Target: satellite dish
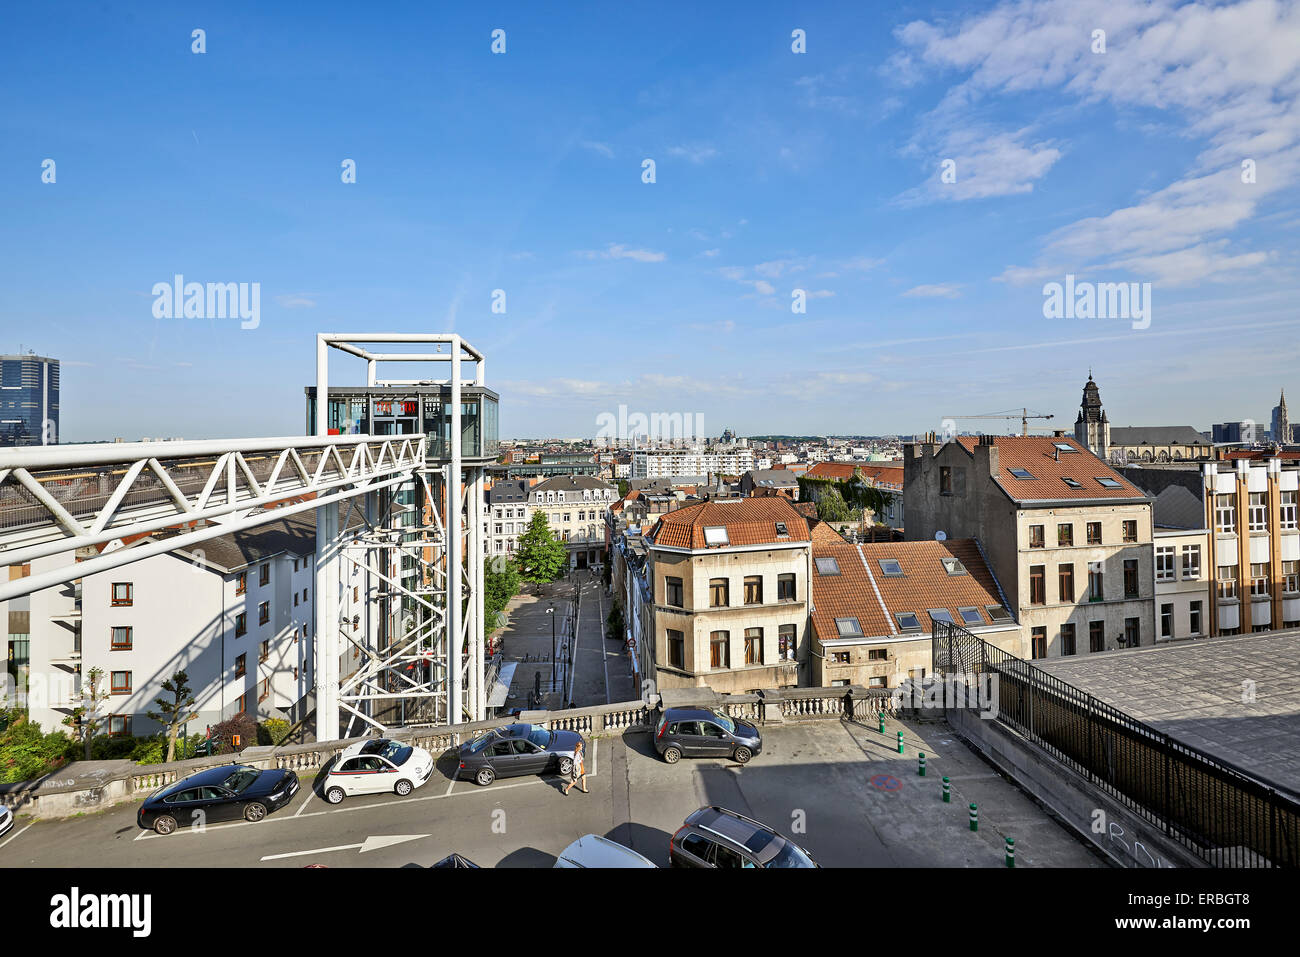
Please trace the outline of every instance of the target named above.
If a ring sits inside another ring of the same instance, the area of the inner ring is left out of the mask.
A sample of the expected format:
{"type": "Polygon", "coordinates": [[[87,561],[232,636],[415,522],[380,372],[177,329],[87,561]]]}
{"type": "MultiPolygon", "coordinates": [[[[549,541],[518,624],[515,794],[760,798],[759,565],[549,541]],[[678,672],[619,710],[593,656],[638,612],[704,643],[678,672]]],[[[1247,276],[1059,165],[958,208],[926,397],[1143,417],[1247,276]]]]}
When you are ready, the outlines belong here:
{"type": "Polygon", "coordinates": [[[935,532],[935,541],[945,541],[947,537],[946,533],[942,530],[940,530],[935,532]]]}

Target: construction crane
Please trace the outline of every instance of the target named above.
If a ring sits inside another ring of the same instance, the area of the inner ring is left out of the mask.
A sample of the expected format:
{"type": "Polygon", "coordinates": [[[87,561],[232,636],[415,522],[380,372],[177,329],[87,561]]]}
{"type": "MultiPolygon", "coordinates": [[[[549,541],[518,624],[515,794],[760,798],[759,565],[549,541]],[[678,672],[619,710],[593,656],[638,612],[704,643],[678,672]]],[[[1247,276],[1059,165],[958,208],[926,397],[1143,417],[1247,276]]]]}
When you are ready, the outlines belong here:
{"type": "Polygon", "coordinates": [[[1009,414],[1005,413],[986,415],[946,416],[946,418],[954,420],[961,419],[1000,419],[1013,420],[1019,418],[1022,424],[1022,435],[1026,436],[1029,434],[1028,419],[1039,419],[1048,420],[1055,417],[1051,414],[1030,413],[1027,408],[1022,408],[1019,414],[1009,414]]]}

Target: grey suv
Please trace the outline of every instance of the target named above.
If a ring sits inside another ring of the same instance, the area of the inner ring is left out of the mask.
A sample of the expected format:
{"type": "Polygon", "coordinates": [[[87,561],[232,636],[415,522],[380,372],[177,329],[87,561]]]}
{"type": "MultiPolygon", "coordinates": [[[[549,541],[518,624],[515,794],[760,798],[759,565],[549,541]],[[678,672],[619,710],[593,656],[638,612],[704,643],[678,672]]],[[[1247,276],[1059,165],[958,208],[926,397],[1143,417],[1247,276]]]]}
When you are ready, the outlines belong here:
{"type": "Polygon", "coordinates": [[[665,710],[655,730],[654,743],[657,752],[667,763],[675,763],[683,756],[714,757],[731,757],[741,764],[762,751],[761,735],[754,725],[734,719],[720,712],[704,709],[685,709],[671,708],[665,710]]]}
{"type": "Polygon", "coordinates": [[[814,868],[819,867],[804,850],[769,827],[733,811],[717,806],[707,806],[694,811],[670,840],[670,864],[675,867],[714,868],[814,868]]]}

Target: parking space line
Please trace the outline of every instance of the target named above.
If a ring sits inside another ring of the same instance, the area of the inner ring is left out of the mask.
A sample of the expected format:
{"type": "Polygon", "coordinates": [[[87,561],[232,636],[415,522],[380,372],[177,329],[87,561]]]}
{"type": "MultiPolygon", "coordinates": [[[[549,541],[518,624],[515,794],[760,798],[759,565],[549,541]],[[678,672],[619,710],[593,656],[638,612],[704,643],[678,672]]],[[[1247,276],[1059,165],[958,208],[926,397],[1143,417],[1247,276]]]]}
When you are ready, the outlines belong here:
{"type": "Polygon", "coordinates": [[[292,817],[297,817],[302,814],[303,810],[310,804],[314,795],[314,790],[309,787],[302,789],[306,791],[306,797],[299,809],[292,817]]]}
{"type": "Polygon", "coordinates": [[[443,796],[445,797],[450,795],[457,781],[457,777],[452,777],[449,783],[446,791],[443,796]]]}
{"type": "Polygon", "coordinates": [[[29,824],[13,834],[4,841],[0,843],[0,848],[2,848],[14,840],[31,827],[34,825],[29,824]]]}

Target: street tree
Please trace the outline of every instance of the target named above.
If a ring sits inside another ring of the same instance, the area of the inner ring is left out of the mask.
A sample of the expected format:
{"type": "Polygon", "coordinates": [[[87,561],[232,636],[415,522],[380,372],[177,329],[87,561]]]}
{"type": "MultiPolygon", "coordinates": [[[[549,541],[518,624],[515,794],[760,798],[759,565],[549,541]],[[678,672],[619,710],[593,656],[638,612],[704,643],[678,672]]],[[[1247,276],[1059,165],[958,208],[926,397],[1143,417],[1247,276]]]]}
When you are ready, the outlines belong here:
{"type": "Polygon", "coordinates": [[[545,584],[555,581],[561,574],[568,558],[567,549],[550,528],[545,513],[539,511],[534,513],[528,527],[520,538],[516,554],[520,576],[524,581],[536,584],[545,584]]]}
{"type": "Polygon", "coordinates": [[[161,684],[165,693],[172,696],[170,700],[161,696],[156,699],[158,710],[145,712],[151,720],[165,724],[167,728],[168,745],[165,759],[168,763],[174,760],[177,735],[181,725],[199,716],[193,710],[196,702],[192,692],[188,685],[188,676],[183,669],[176,672],[161,684]]]}
{"type": "Polygon", "coordinates": [[[96,665],[90,669],[84,677],[81,693],[81,704],[73,708],[70,714],[61,722],[71,728],[75,739],[83,742],[85,760],[91,760],[93,739],[106,717],[103,705],[111,695],[101,687],[104,671],[96,665]]]}

